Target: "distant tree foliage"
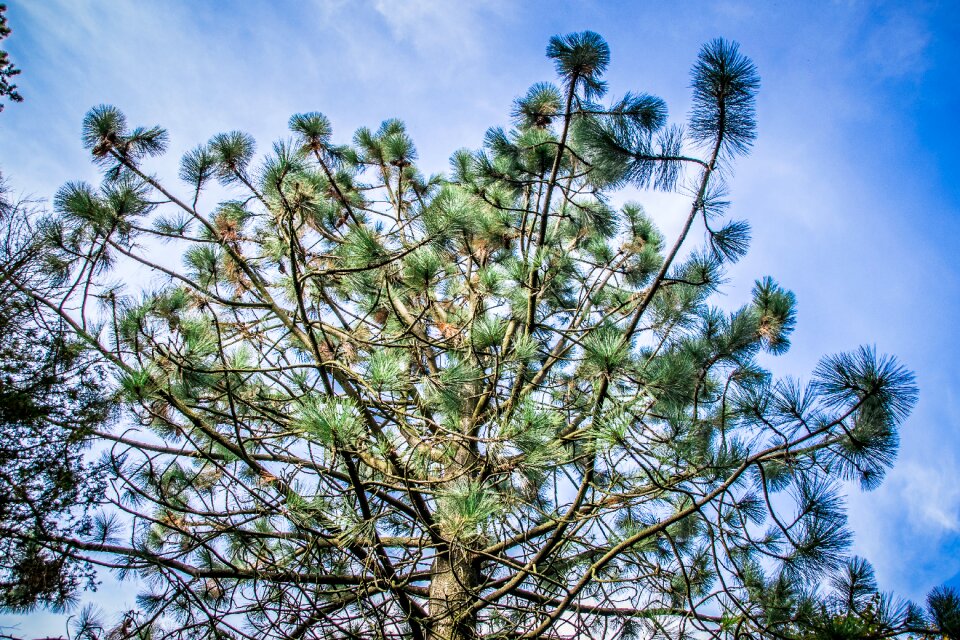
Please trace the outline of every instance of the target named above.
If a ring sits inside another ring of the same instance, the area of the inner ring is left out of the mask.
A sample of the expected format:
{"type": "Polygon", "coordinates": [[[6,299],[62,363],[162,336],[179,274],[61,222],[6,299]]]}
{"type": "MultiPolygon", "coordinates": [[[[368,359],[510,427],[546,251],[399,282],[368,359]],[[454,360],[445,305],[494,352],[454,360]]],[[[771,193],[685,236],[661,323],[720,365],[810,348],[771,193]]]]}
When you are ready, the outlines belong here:
{"type": "Polygon", "coordinates": [[[899,429],[918,398],[913,375],[894,358],[865,347],[823,358],[808,383],[771,376],[759,356],[786,352],[796,321],[795,296],[769,276],[757,279],[748,303],[730,313],[714,305],[727,266],[748,251],[750,227],[725,213],[732,166],[753,145],[759,73],[735,43],[718,39],[703,45],[691,72],[693,107],[686,128],[669,124],[665,102],[642,92],[607,100],[608,46],[597,33],[584,32],[553,37],[547,49],[559,82],[539,82],[513,105],[513,127],[489,129],[482,150],[454,152],[448,176],[421,174],[413,141],[398,119],[357,131],[349,143],[336,142],[330,121],[320,113],[297,114],[289,120],[291,135],[258,161],[250,135],[222,132],[183,156],[179,190],[151,173],[147,161],[167,149],[167,132],[159,127],[130,127],[120,109],[101,104],[83,119],[83,143],[106,175],[102,185],[68,182],[55,196],[53,214],[37,222],[45,279],[37,283],[14,275],[15,287],[62,321],[81,356],[108,363],[104,382],[126,413],[114,428],[76,429],[98,439],[109,487],[92,527],[34,536],[43,549],[139,578],[146,590],[113,633],[88,610],[78,619],[77,638],[400,638],[450,640],[481,638],[880,638],[904,634],[956,636],[956,595],[935,591],[927,611],[879,593],[868,564],[851,558],[840,481],[875,488],[895,457],[899,429]],[[690,199],[677,236],[667,241],[640,204],[617,200],[624,188],[680,193],[690,199]],[[215,182],[227,196],[215,203],[204,190],[215,182]],[[123,285],[149,273],[155,278],[144,288],[123,285]]]}
{"type": "MultiPolygon", "coordinates": [[[[13,102],[21,102],[23,99],[17,90],[17,85],[11,82],[12,78],[20,74],[20,70],[16,68],[10,60],[8,52],[4,50],[0,49],[0,99],[6,98],[13,102]]],[[[11,30],[7,23],[7,19],[5,15],[7,5],[0,3],[0,42],[11,34],[11,30]]],[[[0,111],[3,111],[5,105],[0,101],[0,111]]]]}
{"type": "Polygon", "coordinates": [[[63,332],[62,319],[37,303],[35,296],[42,295],[45,285],[37,278],[37,247],[22,205],[11,204],[0,181],[0,331],[0,588],[0,607],[21,612],[40,604],[60,610],[71,604],[78,586],[92,584],[91,566],[62,545],[51,541],[51,536],[89,534],[92,518],[88,507],[100,500],[100,484],[83,458],[84,445],[91,429],[107,422],[111,406],[103,391],[103,372],[90,357],[94,353],[78,344],[72,333],[63,332]],[[26,295],[19,287],[31,285],[31,295],[26,295]]]}

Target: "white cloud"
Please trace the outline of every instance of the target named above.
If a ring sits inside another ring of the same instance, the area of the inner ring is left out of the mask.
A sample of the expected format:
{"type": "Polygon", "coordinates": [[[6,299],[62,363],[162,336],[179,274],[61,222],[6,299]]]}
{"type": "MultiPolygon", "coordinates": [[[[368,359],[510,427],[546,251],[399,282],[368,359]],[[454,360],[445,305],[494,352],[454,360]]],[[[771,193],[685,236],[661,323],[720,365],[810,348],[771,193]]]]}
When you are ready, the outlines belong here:
{"type": "Polygon", "coordinates": [[[407,0],[403,3],[390,0],[374,0],[373,6],[389,26],[395,38],[413,47],[422,54],[441,57],[433,58],[432,63],[450,67],[468,58],[475,58],[480,54],[484,45],[489,43],[489,35],[492,27],[511,13],[511,5],[503,0],[449,2],[441,0],[407,0]]]}
{"type": "Polygon", "coordinates": [[[899,466],[897,476],[894,480],[900,504],[905,505],[909,518],[909,526],[929,539],[960,531],[960,469],[955,458],[945,452],[936,460],[924,465],[912,460],[899,466]]]}
{"type": "Polygon", "coordinates": [[[916,10],[903,8],[887,15],[881,24],[871,32],[863,46],[864,62],[873,67],[878,80],[919,76],[925,71],[929,63],[927,51],[932,39],[932,35],[927,24],[923,21],[916,10]]]}

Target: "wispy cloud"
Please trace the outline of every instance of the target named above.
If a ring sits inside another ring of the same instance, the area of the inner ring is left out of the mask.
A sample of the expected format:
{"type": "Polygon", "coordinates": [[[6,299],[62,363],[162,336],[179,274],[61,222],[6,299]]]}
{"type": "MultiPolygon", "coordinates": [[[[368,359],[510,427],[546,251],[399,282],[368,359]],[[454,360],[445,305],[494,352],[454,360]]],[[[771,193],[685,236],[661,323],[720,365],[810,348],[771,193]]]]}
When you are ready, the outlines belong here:
{"type": "Polygon", "coordinates": [[[441,0],[410,0],[400,3],[390,0],[374,0],[373,6],[389,27],[394,37],[425,55],[436,56],[432,62],[441,67],[455,66],[467,59],[475,59],[481,56],[483,47],[491,45],[492,33],[499,30],[500,23],[512,13],[512,5],[504,0],[449,2],[441,0]]]}
{"type": "Polygon", "coordinates": [[[932,40],[931,25],[926,22],[917,7],[899,7],[883,13],[878,24],[874,26],[864,40],[862,62],[872,68],[878,80],[915,78],[923,74],[930,63],[927,53],[932,40]]]}
{"type": "Polygon", "coordinates": [[[899,496],[899,502],[906,507],[909,517],[908,526],[928,539],[937,538],[952,533],[960,532],[960,467],[952,452],[944,452],[937,460],[925,465],[912,460],[902,464],[894,481],[893,491],[899,496]]]}

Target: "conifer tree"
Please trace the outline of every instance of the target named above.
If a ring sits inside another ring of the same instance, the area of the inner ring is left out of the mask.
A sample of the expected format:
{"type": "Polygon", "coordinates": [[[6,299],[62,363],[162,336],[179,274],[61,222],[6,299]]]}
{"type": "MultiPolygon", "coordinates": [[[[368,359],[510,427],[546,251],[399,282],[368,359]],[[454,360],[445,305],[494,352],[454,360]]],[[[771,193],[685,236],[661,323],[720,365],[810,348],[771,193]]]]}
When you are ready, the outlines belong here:
{"type": "MultiPolygon", "coordinates": [[[[768,276],[757,279],[749,304],[728,313],[711,304],[727,266],[748,250],[749,226],[726,217],[725,182],[754,141],[758,72],[734,43],[719,39],[702,46],[691,73],[693,105],[686,128],[670,124],[663,100],[641,92],[608,98],[609,46],[594,32],[552,37],[547,50],[558,81],[537,83],[513,105],[511,128],[490,128],[481,150],[454,152],[448,176],[421,174],[414,143],[398,119],[359,130],[345,143],[320,112],[294,115],[288,124],[294,138],[280,141],[258,162],[252,137],[237,131],[219,134],[182,157],[178,187],[152,174],[148,159],[164,152],[168,136],[161,127],[129,127],[122,111],[106,104],[91,109],[83,122],[83,142],[105,174],[101,186],[70,182],[55,195],[55,213],[42,221],[48,292],[22,282],[19,288],[60,317],[112,371],[108,381],[127,414],[115,429],[97,429],[111,485],[97,526],[87,535],[50,532],[44,544],[70,546],[75,557],[139,577],[146,589],[120,631],[142,637],[436,639],[589,637],[736,638],[882,637],[943,631],[958,605],[946,591],[925,611],[879,595],[867,564],[849,559],[841,481],[875,488],[894,459],[899,428],[917,401],[913,376],[896,359],[866,347],[823,358],[808,382],[773,378],[759,356],[786,352],[796,320],[794,295],[768,276]],[[613,204],[624,187],[685,193],[690,203],[677,238],[664,238],[639,203],[613,204]],[[131,292],[120,284],[131,268],[160,275],[153,288],[131,292]],[[216,203],[206,191],[215,182],[227,196],[216,203]]],[[[77,636],[97,639],[100,625],[84,617],[77,636]]]]}
{"type": "MultiPolygon", "coordinates": [[[[0,49],[0,98],[6,98],[12,102],[22,102],[23,98],[19,93],[17,89],[17,85],[12,83],[11,79],[15,76],[20,74],[20,70],[14,66],[10,59],[7,51],[0,49]]],[[[11,34],[11,30],[7,23],[5,13],[7,8],[5,4],[0,3],[0,42],[11,34]]],[[[0,102],[0,111],[3,111],[5,105],[0,102]]]]}
{"type": "Polygon", "coordinates": [[[41,604],[59,611],[72,604],[78,588],[93,582],[92,566],[73,556],[70,549],[49,539],[52,534],[62,535],[88,530],[92,524],[91,505],[100,501],[100,484],[96,470],[83,459],[87,431],[108,422],[112,403],[102,387],[103,372],[94,353],[76,340],[72,332],[65,331],[57,315],[17,288],[31,285],[33,295],[41,295],[45,289],[40,250],[28,217],[29,203],[11,202],[0,176],[0,352],[0,608],[20,612],[41,604]]]}

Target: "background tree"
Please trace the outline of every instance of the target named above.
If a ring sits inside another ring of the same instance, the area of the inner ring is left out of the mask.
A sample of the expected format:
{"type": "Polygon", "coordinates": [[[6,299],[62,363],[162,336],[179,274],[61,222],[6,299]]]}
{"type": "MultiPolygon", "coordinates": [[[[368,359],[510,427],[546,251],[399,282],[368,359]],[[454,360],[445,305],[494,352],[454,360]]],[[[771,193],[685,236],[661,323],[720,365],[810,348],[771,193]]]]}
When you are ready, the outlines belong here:
{"type": "MultiPolygon", "coordinates": [[[[773,379],[757,358],[786,351],[795,321],[794,296],[768,277],[757,280],[750,303],[729,314],[709,304],[727,265],[748,250],[749,226],[726,218],[724,179],[753,142],[757,71],[735,44],[718,39],[703,47],[692,70],[693,107],[686,130],[670,125],[661,99],[637,92],[604,103],[609,49],[597,33],[552,37],[546,54],[555,63],[560,84],[537,83],[513,106],[514,128],[488,130],[483,150],[455,152],[449,177],[421,175],[413,142],[397,119],[356,132],[350,145],[335,144],[329,120],[317,112],[290,119],[294,140],[280,141],[259,165],[249,135],[220,133],[184,156],[179,174],[187,189],[179,195],[150,173],[143,161],[164,151],[168,137],[161,127],[130,128],[116,107],[96,106],[84,119],[83,142],[106,174],[101,187],[69,182],[55,196],[56,213],[39,225],[46,248],[47,290],[17,279],[17,287],[63,320],[111,368],[113,385],[130,418],[122,430],[98,429],[112,483],[101,519],[92,535],[49,533],[44,544],[73,548],[74,557],[139,576],[148,587],[123,632],[188,637],[396,637],[454,639],[481,637],[800,637],[836,631],[822,622],[850,613],[865,622],[830,638],[946,631],[952,603],[928,621],[916,606],[888,607],[875,590],[840,578],[870,572],[864,564],[845,564],[849,540],[838,481],[876,486],[896,454],[897,430],[917,400],[913,376],[894,359],[867,348],[824,358],[809,383],[773,379]],[[615,194],[626,186],[687,193],[691,203],[678,236],[668,244],[639,204],[614,205],[615,194]],[[161,274],[154,287],[131,295],[116,280],[133,269],[161,274]],[[685,247],[695,227],[704,229],[704,246],[692,252],[685,247]],[[204,190],[217,180],[228,195],[210,204],[204,190]],[[831,574],[838,581],[831,592],[816,587],[831,574]]],[[[85,617],[78,634],[97,638],[97,625],[85,617]]]]}
{"type": "MultiPolygon", "coordinates": [[[[10,59],[7,51],[0,49],[0,98],[6,98],[13,102],[20,102],[23,100],[22,96],[18,93],[16,84],[11,84],[11,79],[20,73],[19,69],[15,68],[10,59]]],[[[11,30],[7,23],[5,12],[7,8],[5,4],[0,3],[0,42],[11,34],[11,30]]],[[[0,111],[2,111],[5,105],[0,102],[0,111]]]]}
{"type": "Polygon", "coordinates": [[[65,332],[58,316],[38,305],[34,296],[43,294],[44,286],[38,274],[38,246],[30,228],[26,203],[11,203],[0,180],[0,223],[4,232],[0,252],[0,595],[0,607],[14,611],[26,611],[39,604],[61,610],[71,603],[79,585],[92,585],[93,574],[90,565],[60,544],[50,540],[51,536],[89,533],[92,522],[88,507],[98,500],[101,483],[95,479],[94,469],[83,460],[83,449],[89,428],[106,423],[111,407],[102,389],[103,371],[71,334],[65,332]],[[25,295],[18,287],[32,285],[32,295],[25,295]]]}
{"type": "MultiPolygon", "coordinates": [[[[41,266],[42,250],[31,224],[30,202],[11,202],[8,187],[0,174],[0,228],[3,232],[0,248],[0,609],[22,613],[40,604],[58,611],[72,604],[79,585],[94,586],[92,567],[50,536],[89,532],[91,521],[88,509],[97,499],[101,484],[94,479],[94,468],[82,460],[86,432],[93,425],[107,422],[110,406],[101,386],[103,373],[70,333],[64,333],[61,319],[38,303],[34,296],[47,291],[41,266]],[[33,288],[30,296],[21,291],[23,285],[33,288]]],[[[19,103],[22,99],[11,79],[19,73],[4,50],[0,50],[0,96],[19,103]]],[[[11,33],[5,14],[6,4],[0,4],[0,41],[11,33]]]]}

